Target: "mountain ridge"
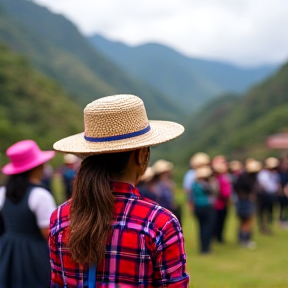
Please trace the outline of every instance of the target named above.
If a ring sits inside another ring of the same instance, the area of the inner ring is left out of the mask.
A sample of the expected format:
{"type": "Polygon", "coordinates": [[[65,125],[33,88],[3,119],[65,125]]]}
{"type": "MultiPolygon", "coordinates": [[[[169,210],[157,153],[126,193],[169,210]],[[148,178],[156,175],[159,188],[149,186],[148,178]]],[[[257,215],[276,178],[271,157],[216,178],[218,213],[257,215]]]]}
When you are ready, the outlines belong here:
{"type": "Polygon", "coordinates": [[[99,50],[112,59],[131,75],[135,75],[144,79],[151,85],[164,92],[172,98],[178,98],[183,107],[194,110],[209,100],[220,95],[230,92],[240,94],[245,92],[249,87],[271,75],[279,67],[276,65],[245,69],[229,63],[213,60],[208,60],[189,57],[171,48],[161,44],[155,43],[149,43],[132,47],[118,41],[116,42],[108,40],[99,34],[88,37],[89,41],[99,50]]]}

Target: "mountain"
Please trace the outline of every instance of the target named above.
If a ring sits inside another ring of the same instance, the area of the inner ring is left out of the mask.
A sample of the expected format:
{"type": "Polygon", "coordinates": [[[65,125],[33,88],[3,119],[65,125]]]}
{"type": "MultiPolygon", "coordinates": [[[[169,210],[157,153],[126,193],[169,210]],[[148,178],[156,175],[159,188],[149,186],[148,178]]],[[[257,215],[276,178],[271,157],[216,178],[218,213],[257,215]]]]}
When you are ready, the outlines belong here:
{"type": "Polygon", "coordinates": [[[110,41],[99,35],[94,35],[88,38],[88,39],[98,51],[100,51],[110,59],[114,61],[128,73],[144,80],[172,98],[178,100],[187,111],[194,111],[209,100],[215,97],[229,92],[238,93],[244,93],[251,86],[272,74],[278,67],[277,65],[265,66],[254,68],[242,68],[223,62],[193,58],[187,57],[168,47],[158,44],[148,44],[132,47],[119,42],[110,41]]]}
{"type": "Polygon", "coordinates": [[[177,102],[143,82],[127,75],[121,68],[107,59],[104,55],[93,48],[86,38],[81,35],[73,23],[69,21],[61,15],[53,14],[49,10],[30,1],[22,0],[1,0],[0,5],[0,41],[4,42],[15,51],[24,55],[30,60],[32,64],[44,74],[58,82],[68,93],[73,98],[82,106],[100,97],[114,94],[129,93],[134,94],[140,97],[144,100],[149,116],[155,119],[176,119],[178,114],[182,114],[182,110],[177,102]]]}
{"type": "MultiPolygon", "coordinates": [[[[1,137],[0,146],[0,160],[4,154],[6,149],[15,142],[25,139],[35,139],[42,149],[51,149],[54,142],[69,135],[79,133],[83,131],[83,112],[81,108],[69,98],[67,94],[59,85],[36,70],[32,66],[27,59],[14,53],[4,45],[0,43],[0,133],[1,137]]],[[[4,161],[0,161],[2,166],[4,161]]]]}
{"type": "Polygon", "coordinates": [[[241,97],[236,97],[232,95],[227,95],[213,101],[206,105],[194,115],[187,122],[185,135],[181,138],[179,143],[183,148],[181,156],[183,163],[189,159],[191,155],[197,151],[206,151],[211,155],[224,154],[230,158],[239,158],[241,161],[247,157],[257,157],[260,159],[272,154],[279,155],[279,151],[269,150],[266,145],[266,139],[268,135],[281,132],[288,131],[288,62],[276,73],[261,83],[253,87],[241,97]]]}

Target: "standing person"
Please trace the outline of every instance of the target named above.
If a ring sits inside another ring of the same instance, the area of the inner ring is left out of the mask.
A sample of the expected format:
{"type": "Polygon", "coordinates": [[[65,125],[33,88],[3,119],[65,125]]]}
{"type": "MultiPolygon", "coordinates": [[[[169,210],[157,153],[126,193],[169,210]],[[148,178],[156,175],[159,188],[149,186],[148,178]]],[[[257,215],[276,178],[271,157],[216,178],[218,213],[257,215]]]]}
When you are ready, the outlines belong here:
{"type": "Polygon", "coordinates": [[[231,198],[234,204],[235,203],[236,203],[238,199],[237,198],[237,194],[234,188],[235,184],[237,181],[240,175],[242,174],[243,170],[243,166],[241,162],[237,160],[232,160],[234,161],[230,161],[229,166],[229,174],[231,186],[232,187],[231,198]]]}
{"type": "Polygon", "coordinates": [[[73,189],[73,197],[61,206],[51,215],[50,254],[52,270],[51,279],[51,287],[95,287],[99,287],[188,287],[188,276],[186,272],[186,259],[182,229],[176,217],[169,211],[141,196],[135,185],[148,166],[150,151],[149,147],[173,139],[183,133],[184,127],[176,123],[161,121],[148,121],[143,101],[138,97],[131,95],[115,95],[99,99],[87,105],[84,111],[85,132],[62,139],[54,144],[54,148],[59,151],[78,154],[83,159],[76,176],[73,189]]]}
{"type": "Polygon", "coordinates": [[[288,160],[286,157],[281,159],[279,167],[279,172],[281,188],[280,194],[278,198],[279,202],[279,223],[282,228],[288,228],[288,198],[285,194],[285,189],[287,189],[288,187],[288,160]]]}
{"type": "Polygon", "coordinates": [[[43,164],[53,158],[56,152],[52,151],[41,151],[35,142],[31,140],[23,140],[11,146],[6,152],[11,162],[3,167],[2,172],[9,176],[5,186],[0,188],[0,208],[5,224],[5,232],[0,238],[0,287],[19,288],[44,288],[49,286],[50,274],[50,269],[48,245],[48,236],[50,216],[56,207],[54,200],[50,192],[41,187],[41,181],[43,174],[43,164]]]}
{"type": "Polygon", "coordinates": [[[228,172],[228,165],[224,156],[219,155],[214,158],[212,163],[212,167],[214,171],[216,180],[218,184],[218,195],[216,200],[214,206],[216,213],[216,217],[214,235],[218,243],[224,243],[223,230],[224,232],[225,223],[227,216],[229,199],[232,191],[232,189],[228,172]]]}
{"type": "Polygon", "coordinates": [[[248,161],[245,166],[245,170],[238,178],[234,184],[234,189],[237,195],[236,210],[240,222],[238,235],[239,245],[252,249],[256,247],[256,243],[252,241],[252,231],[253,217],[255,213],[257,191],[259,190],[259,185],[257,179],[257,173],[261,170],[262,166],[259,161],[254,160],[252,161],[248,161]]]}
{"type": "Polygon", "coordinates": [[[75,155],[69,153],[64,155],[64,165],[61,169],[60,173],[61,173],[65,189],[65,192],[66,200],[70,199],[72,195],[73,183],[76,173],[77,169],[77,165],[78,161],[79,158],[75,155]]]}
{"type": "Polygon", "coordinates": [[[156,196],[156,201],[161,206],[171,211],[178,219],[181,224],[181,206],[176,204],[174,195],[175,191],[175,184],[172,178],[172,171],[174,166],[171,162],[161,159],[156,161],[152,167],[155,175],[155,182],[154,189],[156,196]]]}
{"type": "Polygon", "coordinates": [[[196,171],[196,178],[192,186],[191,194],[190,198],[194,205],[194,214],[198,221],[199,227],[200,249],[200,253],[206,254],[211,252],[211,239],[213,234],[214,222],[214,210],[213,206],[215,199],[215,192],[209,180],[213,172],[209,166],[197,168],[196,171]]]}
{"type": "Polygon", "coordinates": [[[260,193],[258,194],[259,206],[258,214],[259,220],[260,232],[264,234],[272,234],[271,226],[273,221],[273,208],[277,198],[277,196],[281,189],[280,178],[277,169],[280,163],[278,159],[274,157],[269,157],[265,159],[264,168],[258,173],[257,177],[260,187],[260,193]]]}
{"type": "Polygon", "coordinates": [[[145,172],[140,178],[139,182],[137,184],[136,188],[138,189],[142,196],[154,201],[157,201],[155,190],[154,185],[155,187],[155,180],[154,176],[155,174],[152,167],[148,167],[145,172]]]}
{"type": "Polygon", "coordinates": [[[195,179],[195,169],[205,166],[210,164],[210,157],[205,153],[201,152],[197,152],[190,158],[189,165],[189,170],[185,173],[183,181],[183,188],[184,190],[187,194],[189,197],[191,194],[191,188],[195,179]]]}

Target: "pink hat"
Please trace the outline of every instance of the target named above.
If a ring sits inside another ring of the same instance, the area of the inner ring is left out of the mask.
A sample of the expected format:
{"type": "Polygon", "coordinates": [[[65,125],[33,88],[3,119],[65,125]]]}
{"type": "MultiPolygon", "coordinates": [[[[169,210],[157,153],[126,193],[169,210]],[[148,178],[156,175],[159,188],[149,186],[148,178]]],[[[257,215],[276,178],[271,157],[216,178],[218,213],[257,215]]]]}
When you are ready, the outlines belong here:
{"type": "Polygon", "coordinates": [[[55,153],[54,151],[41,151],[35,141],[31,140],[24,140],[14,144],[7,149],[6,154],[10,159],[11,163],[6,164],[2,169],[2,173],[8,175],[18,174],[27,171],[40,165],[48,161],[54,157],[55,153]]]}

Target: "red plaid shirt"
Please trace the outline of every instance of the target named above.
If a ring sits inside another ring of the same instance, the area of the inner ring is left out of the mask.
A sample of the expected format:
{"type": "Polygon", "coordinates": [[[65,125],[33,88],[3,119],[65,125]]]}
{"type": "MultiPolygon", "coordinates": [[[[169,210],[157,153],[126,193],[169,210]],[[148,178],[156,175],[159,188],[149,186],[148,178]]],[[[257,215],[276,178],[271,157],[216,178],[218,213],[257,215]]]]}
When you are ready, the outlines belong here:
{"type": "MultiPolygon", "coordinates": [[[[180,224],[173,214],[150,200],[143,198],[135,187],[127,183],[119,182],[111,182],[112,190],[115,197],[115,207],[112,238],[107,242],[105,260],[102,264],[97,266],[97,287],[174,287],[188,287],[189,278],[185,271],[186,261],[183,236],[180,224]]],[[[52,270],[51,287],[88,287],[88,265],[80,265],[72,261],[67,245],[69,221],[70,202],[68,201],[56,209],[51,217],[49,242],[50,248],[50,259],[52,270]]]]}

